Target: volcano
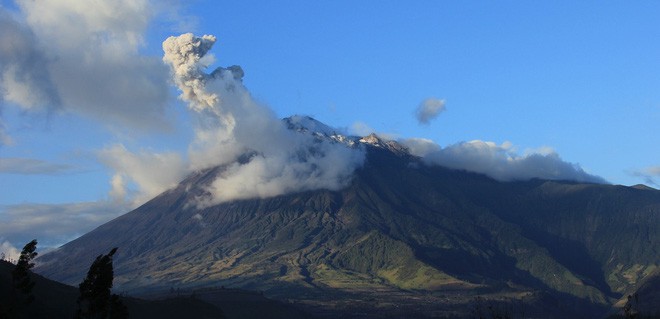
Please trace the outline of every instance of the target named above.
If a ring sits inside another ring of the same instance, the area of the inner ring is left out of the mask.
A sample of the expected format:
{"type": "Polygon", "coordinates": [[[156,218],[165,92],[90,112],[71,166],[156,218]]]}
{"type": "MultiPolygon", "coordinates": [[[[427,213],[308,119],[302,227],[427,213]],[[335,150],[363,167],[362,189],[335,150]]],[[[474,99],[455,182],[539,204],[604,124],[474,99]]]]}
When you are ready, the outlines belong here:
{"type": "Polygon", "coordinates": [[[115,261],[115,287],[130,294],[176,288],[231,287],[262,291],[269,296],[297,303],[320,314],[367,313],[362,317],[413,314],[421,317],[466,315],[480,308],[479,302],[499,304],[518,302],[526,308],[526,317],[590,317],[604,315],[614,303],[658,271],[660,234],[660,191],[648,188],[534,179],[526,181],[501,182],[480,174],[428,165],[394,141],[385,141],[377,136],[351,137],[338,135],[326,126],[310,119],[305,123],[287,121],[290,129],[365,150],[366,159],[345,188],[336,191],[314,190],[272,197],[231,201],[209,206],[196,205],[210,183],[225,169],[221,166],[197,171],[174,187],[137,208],[39,258],[36,272],[67,284],[78,284],[97,255],[119,246],[115,261]]]}

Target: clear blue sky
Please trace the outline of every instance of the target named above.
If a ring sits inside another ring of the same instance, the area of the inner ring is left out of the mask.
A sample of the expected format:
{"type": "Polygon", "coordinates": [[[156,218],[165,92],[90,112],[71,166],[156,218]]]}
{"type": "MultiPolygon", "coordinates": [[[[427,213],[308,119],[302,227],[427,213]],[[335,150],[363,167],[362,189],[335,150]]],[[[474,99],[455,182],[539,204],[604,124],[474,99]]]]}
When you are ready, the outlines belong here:
{"type": "MultiPolygon", "coordinates": [[[[520,155],[529,149],[553,148],[564,161],[579,164],[583,169],[614,184],[660,183],[660,2],[654,1],[295,1],[127,1],[145,5],[126,14],[126,4],[108,8],[100,17],[84,4],[65,5],[63,1],[47,0],[38,8],[25,1],[0,1],[4,31],[0,31],[0,71],[4,73],[0,103],[0,220],[0,240],[18,246],[39,235],[47,245],[62,244],[131,207],[125,203],[120,205],[110,200],[111,180],[117,168],[99,153],[118,145],[134,153],[171,152],[185,155],[193,135],[193,120],[171,85],[142,96],[128,78],[144,75],[144,82],[163,83],[161,66],[144,67],[140,60],[161,61],[163,39],[185,32],[216,35],[215,66],[241,65],[245,72],[244,83],[256,99],[271,108],[280,118],[294,114],[308,114],[329,125],[349,129],[357,123],[365,124],[377,132],[403,138],[424,137],[444,146],[472,140],[512,143],[520,155]],[[446,110],[427,125],[420,125],[413,114],[422,100],[432,97],[445,100],[446,110]],[[17,90],[24,79],[27,87],[38,88],[21,97],[7,91],[8,87],[17,90]],[[114,90],[116,85],[124,98],[107,102],[114,97],[95,90],[114,90]],[[63,221],[49,231],[35,230],[55,218],[63,221]],[[16,46],[16,37],[30,43],[16,46]],[[38,79],[50,73],[48,84],[38,79]],[[81,19],[66,18],[69,11],[81,19]],[[17,69],[27,76],[12,74],[17,69]],[[116,49],[117,43],[129,49],[116,49]]],[[[129,181],[129,188],[140,188],[139,182],[129,181]]]]}

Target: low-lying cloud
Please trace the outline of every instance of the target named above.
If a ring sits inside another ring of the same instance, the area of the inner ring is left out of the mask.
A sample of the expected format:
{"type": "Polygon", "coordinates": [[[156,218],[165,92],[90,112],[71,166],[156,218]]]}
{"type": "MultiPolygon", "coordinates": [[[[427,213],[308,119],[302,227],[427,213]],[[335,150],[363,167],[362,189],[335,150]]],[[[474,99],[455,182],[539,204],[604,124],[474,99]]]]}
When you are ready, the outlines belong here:
{"type": "Polygon", "coordinates": [[[200,198],[198,205],[205,206],[231,200],[275,196],[291,192],[318,189],[339,189],[349,182],[353,172],[364,161],[364,153],[357,149],[350,149],[344,145],[317,138],[309,134],[303,134],[289,130],[273,111],[254,100],[242,82],[243,70],[239,67],[218,68],[209,73],[204,72],[214,61],[213,56],[208,53],[217,39],[209,34],[199,38],[189,33],[176,37],[170,37],[163,43],[164,61],[170,65],[175,83],[182,92],[180,96],[197,115],[200,123],[196,129],[196,137],[190,148],[189,155],[192,169],[201,169],[221,165],[226,167],[208,187],[209,197],[200,198]],[[248,155],[249,161],[236,161],[239,157],[248,155]]]}
{"type": "Polygon", "coordinates": [[[14,262],[16,262],[20,256],[20,251],[15,247],[8,241],[3,238],[0,238],[0,259],[4,260],[8,260],[14,262]]]}
{"type": "Polygon", "coordinates": [[[53,247],[63,244],[80,236],[92,230],[102,224],[126,212],[128,206],[109,201],[74,203],[60,204],[21,204],[0,206],[0,232],[5,240],[11,243],[26,243],[35,238],[39,239],[39,247],[53,247]]]}
{"type": "Polygon", "coordinates": [[[501,181],[526,180],[537,178],[555,180],[567,180],[596,183],[607,183],[603,178],[586,173],[579,165],[563,161],[553,149],[547,147],[536,150],[530,150],[521,155],[516,153],[511,143],[506,142],[500,145],[494,143],[477,140],[450,145],[443,148],[430,140],[426,139],[413,138],[399,141],[408,148],[411,154],[422,157],[426,163],[455,169],[459,169],[484,174],[501,181]]]}

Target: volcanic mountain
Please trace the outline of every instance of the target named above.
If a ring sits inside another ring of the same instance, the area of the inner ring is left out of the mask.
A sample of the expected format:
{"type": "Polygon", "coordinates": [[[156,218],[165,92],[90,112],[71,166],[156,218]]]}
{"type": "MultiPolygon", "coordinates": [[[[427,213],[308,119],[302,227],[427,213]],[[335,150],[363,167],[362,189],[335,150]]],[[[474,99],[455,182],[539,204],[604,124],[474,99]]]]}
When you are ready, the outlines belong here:
{"type": "MultiPolygon", "coordinates": [[[[491,301],[522,300],[527,304],[527,316],[600,316],[614,303],[659,269],[660,255],[660,191],[648,188],[543,180],[501,182],[480,174],[428,165],[395,142],[383,140],[374,135],[362,138],[339,136],[320,123],[315,127],[301,126],[289,121],[289,128],[366,150],[366,161],[355,173],[349,185],[339,191],[315,190],[267,198],[231,201],[204,207],[192,204],[205,193],[205,187],[225,168],[217,167],[194,172],[179,184],[132,211],[39,258],[38,273],[68,284],[78,284],[94,257],[115,247],[120,247],[115,259],[115,286],[130,293],[185,287],[229,286],[264,291],[267,295],[300,303],[320,313],[366,309],[379,309],[390,314],[414,312],[421,316],[468,314],[477,295],[491,301]]],[[[371,311],[372,316],[381,316],[383,312],[371,311]]]]}

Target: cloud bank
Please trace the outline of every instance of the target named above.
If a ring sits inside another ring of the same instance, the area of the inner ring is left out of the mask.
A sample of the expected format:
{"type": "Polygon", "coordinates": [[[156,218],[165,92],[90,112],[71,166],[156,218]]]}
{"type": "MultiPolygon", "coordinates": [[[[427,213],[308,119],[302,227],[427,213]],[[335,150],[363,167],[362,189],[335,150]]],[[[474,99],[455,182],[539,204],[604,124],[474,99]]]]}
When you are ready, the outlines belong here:
{"type": "MultiPolygon", "coordinates": [[[[0,6],[0,107],[7,105],[16,106],[25,111],[36,112],[68,111],[91,117],[111,126],[127,126],[134,130],[162,130],[166,125],[164,110],[168,97],[167,69],[156,56],[146,56],[138,52],[143,43],[143,35],[152,16],[153,7],[148,0],[128,0],[106,1],[16,0],[20,13],[14,14],[0,6]]],[[[7,135],[4,129],[0,126],[0,137],[7,135]]]]}
{"type": "Polygon", "coordinates": [[[419,123],[427,125],[441,113],[445,110],[445,101],[440,99],[434,98],[428,98],[422,101],[416,110],[415,115],[419,123]]]}
{"type": "Polygon", "coordinates": [[[214,61],[213,55],[207,54],[217,39],[213,35],[196,36],[189,33],[174,37],[170,37],[163,44],[164,55],[163,59],[171,68],[174,82],[182,93],[180,97],[198,117],[199,123],[189,154],[192,169],[201,169],[225,164],[225,170],[207,187],[210,197],[200,198],[198,205],[205,206],[231,200],[275,196],[291,192],[318,189],[339,189],[349,182],[354,170],[364,162],[364,155],[362,151],[289,130],[270,109],[256,102],[242,83],[243,71],[239,66],[221,67],[209,73],[204,72],[214,61]],[[238,161],[240,156],[248,160],[238,161]]]}
{"type": "Polygon", "coordinates": [[[530,150],[521,155],[516,153],[511,143],[506,142],[500,145],[494,143],[477,140],[450,145],[444,148],[427,139],[414,138],[399,141],[408,148],[411,154],[422,157],[425,162],[429,164],[481,173],[500,181],[527,180],[535,178],[554,180],[569,180],[581,182],[600,183],[607,183],[603,178],[586,173],[579,165],[563,161],[555,151],[550,148],[542,148],[538,150],[530,150]]]}

